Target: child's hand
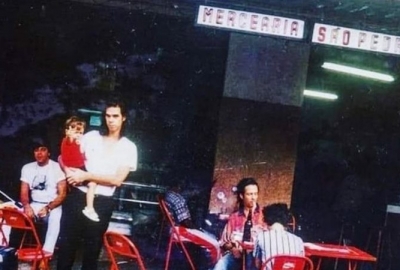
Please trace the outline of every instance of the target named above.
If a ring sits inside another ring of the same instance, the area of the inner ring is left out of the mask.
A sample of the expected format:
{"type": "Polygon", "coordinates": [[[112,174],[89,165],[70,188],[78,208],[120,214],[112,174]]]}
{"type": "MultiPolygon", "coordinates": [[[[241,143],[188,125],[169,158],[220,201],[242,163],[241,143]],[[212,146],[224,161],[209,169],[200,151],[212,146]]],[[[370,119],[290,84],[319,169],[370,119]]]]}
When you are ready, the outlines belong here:
{"type": "Polygon", "coordinates": [[[73,140],[75,140],[81,137],[82,134],[81,133],[76,131],[77,130],[71,127],[69,127],[69,128],[65,130],[65,133],[68,138],[72,141],[73,140]]]}
{"type": "Polygon", "coordinates": [[[73,139],[75,132],[76,131],[72,128],[70,127],[67,128],[69,129],[65,129],[65,133],[68,138],[73,139]]]}

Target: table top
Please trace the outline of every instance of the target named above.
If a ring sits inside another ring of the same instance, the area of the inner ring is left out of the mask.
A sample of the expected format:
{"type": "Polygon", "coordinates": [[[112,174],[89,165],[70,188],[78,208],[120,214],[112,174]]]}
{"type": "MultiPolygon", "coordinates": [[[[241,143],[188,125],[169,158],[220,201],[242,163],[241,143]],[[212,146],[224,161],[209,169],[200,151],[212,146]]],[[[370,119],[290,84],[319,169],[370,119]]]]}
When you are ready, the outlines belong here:
{"type": "Polygon", "coordinates": [[[377,259],[373,256],[364,251],[361,250],[353,246],[347,246],[331,244],[319,243],[304,243],[305,251],[305,256],[316,256],[323,257],[338,258],[354,260],[371,261],[376,261],[377,259]]]}

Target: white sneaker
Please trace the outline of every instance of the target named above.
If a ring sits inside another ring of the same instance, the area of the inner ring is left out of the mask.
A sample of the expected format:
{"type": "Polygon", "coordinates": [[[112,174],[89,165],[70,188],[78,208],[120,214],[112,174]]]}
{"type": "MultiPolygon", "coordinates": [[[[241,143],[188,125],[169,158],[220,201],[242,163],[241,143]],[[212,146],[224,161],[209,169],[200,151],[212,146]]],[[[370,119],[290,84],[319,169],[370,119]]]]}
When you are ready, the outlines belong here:
{"type": "Polygon", "coordinates": [[[85,216],[90,219],[96,222],[99,222],[100,220],[97,213],[96,212],[92,207],[91,209],[86,207],[82,210],[82,211],[85,216]]]}

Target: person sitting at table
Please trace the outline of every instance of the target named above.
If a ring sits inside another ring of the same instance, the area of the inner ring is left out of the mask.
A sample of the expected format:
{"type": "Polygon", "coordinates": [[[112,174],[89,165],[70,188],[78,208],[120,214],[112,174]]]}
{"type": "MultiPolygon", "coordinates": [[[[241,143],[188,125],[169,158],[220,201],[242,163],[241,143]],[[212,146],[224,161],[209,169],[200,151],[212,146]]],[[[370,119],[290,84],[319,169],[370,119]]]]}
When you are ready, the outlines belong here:
{"type": "MultiPolygon", "coordinates": [[[[304,256],[304,244],[301,238],[286,230],[288,224],[290,220],[290,212],[286,203],[274,203],[263,208],[263,217],[265,222],[268,226],[268,230],[265,230],[257,234],[253,253],[257,269],[260,269],[261,265],[269,258],[276,255],[297,255],[304,256]]],[[[267,266],[267,270],[269,270],[271,266],[267,266]]]]}
{"type": "Polygon", "coordinates": [[[225,226],[221,236],[220,243],[222,249],[225,253],[217,263],[214,268],[214,270],[224,270],[241,269],[243,264],[243,256],[245,253],[246,263],[246,269],[254,269],[253,259],[251,251],[244,251],[241,245],[244,230],[244,226],[248,216],[251,212],[251,217],[253,225],[253,232],[262,227],[263,225],[262,214],[259,205],[257,204],[259,187],[257,181],[253,178],[243,178],[237,185],[237,195],[238,209],[231,214],[226,225],[225,226]]]}
{"type": "Polygon", "coordinates": [[[171,213],[180,235],[187,241],[204,248],[210,253],[206,255],[206,259],[202,260],[201,256],[198,258],[197,269],[200,269],[210,256],[210,261],[203,266],[208,269],[214,265],[220,256],[220,251],[219,244],[215,236],[205,231],[201,228],[198,228],[191,218],[191,214],[186,200],[182,194],[182,189],[183,181],[177,176],[170,179],[168,189],[164,196],[164,199],[168,209],[171,213]]]}

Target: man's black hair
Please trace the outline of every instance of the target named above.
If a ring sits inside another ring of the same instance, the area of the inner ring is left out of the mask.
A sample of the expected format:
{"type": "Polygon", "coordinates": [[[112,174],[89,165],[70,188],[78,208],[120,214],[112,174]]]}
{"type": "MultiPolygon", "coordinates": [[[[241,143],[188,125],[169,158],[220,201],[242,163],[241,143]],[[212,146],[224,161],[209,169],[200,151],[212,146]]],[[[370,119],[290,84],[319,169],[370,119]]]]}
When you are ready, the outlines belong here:
{"type": "Polygon", "coordinates": [[[127,123],[128,121],[127,117],[128,112],[125,104],[123,100],[119,97],[115,97],[110,99],[106,101],[105,107],[102,113],[102,120],[100,130],[100,134],[102,135],[106,135],[108,134],[108,130],[105,118],[105,114],[107,109],[111,107],[119,107],[121,112],[122,117],[125,117],[126,119],[122,124],[120,136],[125,136],[125,132],[127,123]]]}
{"type": "Polygon", "coordinates": [[[32,152],[41,147],[46,147],[50,153],[51,150],[50,149],[50,143],[49,143],[45,140],[41,138],[37,139],[36,139],[32,142],[31,149],[32,152]]]}
{"type": "Polygon", "coordinates": [[[245,189],[247,186],[252,185],[256,185],[259,191],[259,186],[255,178],[248,177],[250,178],[244,178],[240,180],[236,187],[238,189],[236,190],[237,196],[237,202],[239,203],[239,207],[243,207],[243,200],[240,196],[240,195],[244,195],[245,189]]]}
{"type": "Polygon", "coordinates": [[[287,204],[283,203],[275,203],[264,207],[262,211],[263,213],[263,218],[265,223],[269,226],[273,225],[275,223],[279,223],[285,227],[286,227],[289,222],[290,218],[290,211],[287,204]]]}

